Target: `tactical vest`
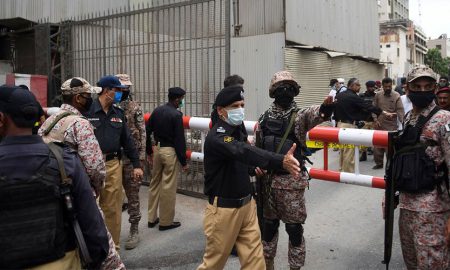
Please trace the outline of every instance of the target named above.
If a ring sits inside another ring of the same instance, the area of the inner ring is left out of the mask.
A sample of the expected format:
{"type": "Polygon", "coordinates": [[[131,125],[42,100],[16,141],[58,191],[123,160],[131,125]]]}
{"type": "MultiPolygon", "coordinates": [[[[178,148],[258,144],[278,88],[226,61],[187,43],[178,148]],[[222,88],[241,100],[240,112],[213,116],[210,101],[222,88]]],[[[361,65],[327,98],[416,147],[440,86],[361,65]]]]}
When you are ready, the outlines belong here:
{"type": "Polygon", "coordinates": [[[74,149],[78,149],[72,145],[70,145],[66,142],[64,137],[65,133],[69,127],[73,124],[76,119],[80,118],[81,117],[70,112],[65,112],[56,117],[53,122],[49,123],[46,122],[42,127],[43,131],[42,137],[45,143],[56,142],[66,143],[74,149]],[[61,126],[57,129],[53,128],[57,123],[63,119],[65,117],[64,121],[61,126]]]}
{"type": "Polygon", "coordinates": [[[69,224],[65,215],[64,206],[60,194],[60,173],[56,163],[54,155],[50,151],[48,159],[32,176],[24,179],[11,179],[6,176],[0,176],[0,269],[20,269],[39,265],[54,261],[64,257],[66,251],[74,248],[66,246],[71,242],[68,237],[69,224]],[[53,158],[55,166],[50,165],[53,158]]]}
{"type": "MultiPolygon", "coordinates": [[[[269,117],[267,112],[263,117],[261,122],[260,127],[262,133],[261,148],[272,152],[276,152],[278,146],[281,142],[285,132],[288,128],[290,120],[291,114],[287,117],[281,119],[273,118],[269,117]]],[[[302,154],[302,148],[295,135],[295,129],[296,128],[292,127],[288,135],[286,140],[280,150],[279,154],[286,154],[295,142],[298,145],[294,154],[294,157],[301,162],[304,162],[304,158],[305,158],[302,154]]],[[[276,173],[279,174],[288,174],[287,170],[277,170],[276,173]]]]}
{"type": "Polygon", "coordinates": [[[448,170],[444,161],[440,166],[436,166],[433,160],[427,155],[425,151],[428,146],[435,146],[438,144],[434,141],[420,142],[420,137],[424,124],[440,109],[437,107],[426,117],[420,116],[416,125],[407,125],[403,131],[399,135],[394,144],[394,154],[392,162],[392,176],[395,184],[396,190],[411,193],[422,193],[431,191],[445,180],[448,188],[448,170]]]}

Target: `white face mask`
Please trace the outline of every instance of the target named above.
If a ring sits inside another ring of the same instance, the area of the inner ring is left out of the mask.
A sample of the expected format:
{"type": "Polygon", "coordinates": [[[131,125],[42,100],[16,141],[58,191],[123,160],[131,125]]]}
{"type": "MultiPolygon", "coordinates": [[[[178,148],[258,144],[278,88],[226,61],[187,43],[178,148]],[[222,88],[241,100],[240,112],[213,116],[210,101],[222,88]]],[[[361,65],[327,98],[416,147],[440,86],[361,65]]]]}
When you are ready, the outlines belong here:
{"type": "Polygon", "coordinates": [[[227,110],[228,117],[226,120],[227,123],[234,126],[238,126],[242,124],[245,117],[245,112],[244,108],[237,108],[235,109],[227,110]]]}

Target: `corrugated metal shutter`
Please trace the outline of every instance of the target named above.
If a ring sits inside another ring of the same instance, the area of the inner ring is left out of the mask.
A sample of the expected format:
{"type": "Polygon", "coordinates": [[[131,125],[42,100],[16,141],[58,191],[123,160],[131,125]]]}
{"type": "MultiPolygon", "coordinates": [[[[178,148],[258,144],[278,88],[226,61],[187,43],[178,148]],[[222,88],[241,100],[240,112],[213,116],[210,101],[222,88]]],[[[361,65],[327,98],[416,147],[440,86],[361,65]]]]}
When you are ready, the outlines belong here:
{"type": "Polygon", "coordinates": [[[347,84],[349,79],[353,77],[358,78],[361,84],[363,93],[365,90],[365,82],[369,80],[381,80],[383,77],[383,65],[363,61],[354,59],[344,56],[339,57],[331,58],[331,78],[344,78],[347,84]]]}
{"type": "Polygon", "coordinates": [[[330,78],[330,61],[328,56],[326,53],[295,48],[285,48],[285,69],[292,73],[301,86],[300,94],[295,99],[299,107],[305,107],[322,103],[324,99],[328,94],[329,90],[328,86],[330,78]]]}

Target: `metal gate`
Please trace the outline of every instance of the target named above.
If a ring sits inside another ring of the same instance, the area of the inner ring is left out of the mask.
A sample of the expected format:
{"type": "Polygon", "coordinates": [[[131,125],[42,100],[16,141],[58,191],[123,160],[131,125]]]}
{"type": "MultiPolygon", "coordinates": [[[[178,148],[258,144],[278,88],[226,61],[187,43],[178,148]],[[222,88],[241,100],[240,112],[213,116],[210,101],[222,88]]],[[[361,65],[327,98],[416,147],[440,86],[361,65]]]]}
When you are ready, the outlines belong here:
{"type": "MultiPolygon", "coordinates": [[[[131,90],[134,100],[138,101],[145,112],[150,112],[156,107],[167,102],[167,88],[177,86],[187,89],[186,104],[182,111],[186,115],[207,117],[211,111],[211,106],[217,93],[221,88],[224,77],[229,74],[230,28],[230,0],[191,0],[172,3],[165,1],[160,5],[130,7],[71,19],[61,23],[62,73],[62,80],[75,76],[80,76],[95,84],[100,77],[109,74],[125,73],[130,74],[133,85],[131,90]]],[[[179,180],[179,191],[196,195],[203,194],[203,163],[191,162],[189,173],[181,176],[179,180]]],[[[186,135],[189,150],[201,151],[201,134],[187,130],[186,135]]]]}

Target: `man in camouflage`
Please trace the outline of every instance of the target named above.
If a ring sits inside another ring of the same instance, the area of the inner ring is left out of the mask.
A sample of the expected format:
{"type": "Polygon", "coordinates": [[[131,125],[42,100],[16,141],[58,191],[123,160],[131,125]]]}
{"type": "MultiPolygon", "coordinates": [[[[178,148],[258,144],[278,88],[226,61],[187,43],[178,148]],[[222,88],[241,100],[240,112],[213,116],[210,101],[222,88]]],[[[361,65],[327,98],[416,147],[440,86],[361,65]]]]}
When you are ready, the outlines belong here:
{"type": "MultiPolygon", "coordinates": [[[[59,112],[49,117],[40,128],[38,133],[46,143],[53,141],[63,142],[75,150],[76,150],[90,179],[94,195],[98,197],[106,179],[106,170],[101,149],[94,133],[93,128],[89,121],[81,114],[88,111],[92,101],[91,94],[98,93],[101,89],[91,86],[85,79],[78,77],[74,77],[64,82],[61,87],[61,91],[63,103],[59,112]]],[[[121,270],[126,269],[118,253],[115,248],[115,244],[109,231],[107,230],[109,245],[109,249],[107,257],[102,264],[101,269],[109,269],[121,270]]]]}
{"type": "MultiPolygon", "coordinates": [[[[133,85],[128,74],[117,74],[116,77],[118,77],[122,85],[128,86],[128,88],[123,88],[121,101],[119,105],[124,111],[127,123],[139,154],[139,156],[142,166],[144,166],[146,155],[145,151],[146,135],[143,113],[139,104],[131,99],[130,94],[130,87],[133,85]]],[[[125,249],[133,249],[139,244],[138,225],[141,218],[139,196],[140,181],[135,181],[133,175],[133,167],[130,160],[126,157],[123,158],[123,184],[128,202],[128,210],[130,226],[130,233],[125,245],[125,249]]]]}
{"type": "MultiPolygon", "coordinates": [[[[305,247],[305,240],[303,236],[303,225],[307,216],[306,211],[304,193],[308,183],[308,173],[303,169],[298,178],[294,178],[283,170],[266,173],[263,191],[264,201],[263,246],[267,269],[274,269],[274,257],[276,256],[279,221],[282,220],[285,224],[286,230],[289,236],[289,245],[288,258],[290,269],[299,269],[304,265],[306,252],[305,247]]],[[[306,148],[306,134],[308,130],[330,117],[332,112],[331,98],[327,99],[324,104],[302,109],[298,108],[293,96],[299,95],[300,87],[289,71],[281,71],[274,74],[270,84],[269,96],[275,99],[271,107],[259,118],[259,126],[261,130],[261,148],[275,152],[280,144],[282,145],[280,153],[284,153],[285,149],[289,149],[294,142],[298,150],[294,155],[305,169],[305,160],[303,152],[306,148]],[[283,135],[289,130],[287,138],[283,143],[283,135]],[[292,126],[291,121],[294,121],[292,126]]],[[[256,172],[260,176],[263,172],[257,167],[256,172]]]]}
{"type": "MultiPolygon", "coordinates": [[[[450,250],[445,237],[449,234],[446,224],[450,225],[450,198],[448,188],[444,180],[435,186],[432,191],[420,191],[416,193],[400,192],[400,205],[399,229],[403,258],[408,269],[449,269],[450,250]]],[[[420,137],[420,142],[428,144],[425,153],[434,163],[436,167],[447,168],[447,172],[443,168],[444,178],[448,179],[448,171],[450,171],[450,112],[443,110],[438,110],[423,127],[420,137]]],[[[436,88],[436,74],[429,67],[419,66],[410,71],[407,78],[407,94],[413,105],[413,110],[407,114],[404,125],[415,125],[420,115],[428,116],[436,106],[434,92],[436,88]]]]}

